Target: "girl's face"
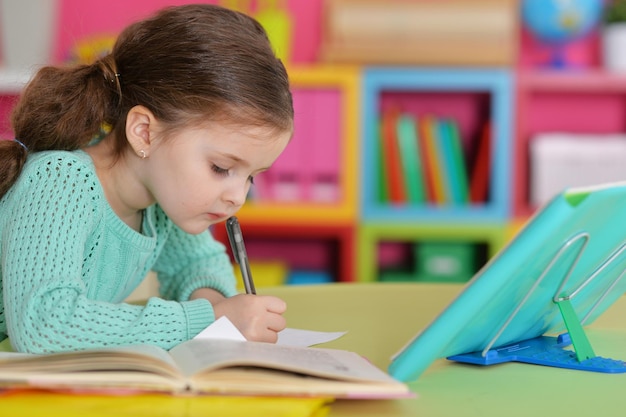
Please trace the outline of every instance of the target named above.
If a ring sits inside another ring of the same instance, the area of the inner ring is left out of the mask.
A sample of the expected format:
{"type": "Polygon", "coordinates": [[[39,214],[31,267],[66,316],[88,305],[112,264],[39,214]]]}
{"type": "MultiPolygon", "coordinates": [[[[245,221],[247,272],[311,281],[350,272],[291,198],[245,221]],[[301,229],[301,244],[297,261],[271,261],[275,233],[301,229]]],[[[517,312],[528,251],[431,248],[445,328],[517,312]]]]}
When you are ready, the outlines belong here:
{"type": "Polygon", "coordinates": [[[220,222],[235,214],[242,206],[255,176],[269,168],[285,148],[290,138],[290,132],[285,132],[278,135],[269,135],[268,130],[258,127],[238,127],[216,123],[212,123],[208,126],[182,129],[163,140],[158,140],[151,149],[149,157],[143,161],[147,164],[148,174],[145,178],[145,185],[155,200],[175,224],[186,232],[194,234],[203,232],[212,224],[220,222]]]}

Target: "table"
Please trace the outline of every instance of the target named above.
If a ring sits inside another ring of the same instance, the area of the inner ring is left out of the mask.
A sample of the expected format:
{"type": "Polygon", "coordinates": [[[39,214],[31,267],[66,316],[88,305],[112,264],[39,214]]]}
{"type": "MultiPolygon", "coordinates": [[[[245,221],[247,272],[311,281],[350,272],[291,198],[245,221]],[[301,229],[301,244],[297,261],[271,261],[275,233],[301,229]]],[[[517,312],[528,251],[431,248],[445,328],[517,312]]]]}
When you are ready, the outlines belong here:
{"type": "MultiPolygon", "coordinates": [[[[550,415],[569,416],[623,416],[626,412],[626,374],[604,374],[513,363],[484,367],[462,364],[441,359],[436,361],[415,381],[410,383],[410,388],[418,394],[418,398],[387,401],[356,401],[338,400],[332,406],[329,416],[456,416],[508,416],[550,415]]],[[[288,302],[287,320],[290,327],[327,331],[347,330],[348,334],[323,346],[352,350],[364,355],[381,368],[386,369],[390,361],[390,357],[421,329],[425,327],[463,288],[458,284],[437,284],[373,283],[369,284],[334,284],[326,286],[300,288],[278,287],[267,292],[282,297],[288,302]]],[[[587,333],[596,355],[626,360],[626,297],[622,297],[589,328],[587,333]]]]}
{"type": "MultiPolygon", "coordinates": [[[[626,374],[602,374],[513,363],[484,367],[462,364],[438,359],[409,387],[417,394],[416,398],[392,400],[336,400],[330,407],[329,417],[453,416],[457,417],[520,416],[623,416],[626,412],[626,374]]],[[[288,305],[286,316],[289,327],[323,331],[348,331],[346,335],[322,346],[350,350],[362,354],[382,369],[386,369],[392,355],[430,322],[463,288],[458,284],[360,283],[338,283],[312,286],[289,286],[257,289],[259,293],[276,295],[286,300],[288,305]]],[[[175,398],[162,396],[148,400],[112,397],[93,404],[88,416],[188,416],[205,415],[202,397],[175,398]]],[[[622,297],[586,331],[597,355],[626,360],[626,297],[622,297]]],[[[45,400],[46,416],[86,415],[84,409],[92,404],[78,404],[76,399],[66,395],[45,400]]],[[[21,415],[18,409],[6,410],[0,398],[0,409],[14,415],[21,415]]],[[[32,400],[26,394],[24,400],[32,400]]]]}

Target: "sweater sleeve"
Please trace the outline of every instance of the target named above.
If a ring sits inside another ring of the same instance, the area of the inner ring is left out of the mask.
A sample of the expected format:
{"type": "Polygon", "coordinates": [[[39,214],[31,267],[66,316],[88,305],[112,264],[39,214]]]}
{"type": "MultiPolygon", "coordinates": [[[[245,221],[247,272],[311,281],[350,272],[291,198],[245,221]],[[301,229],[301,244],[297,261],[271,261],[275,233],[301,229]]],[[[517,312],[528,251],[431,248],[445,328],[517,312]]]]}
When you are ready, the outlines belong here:
{"type": "MultiPolygon", "coordinates": [[[[15,350],[38,353],[132,344],[152,344],[167,349],[194,336],[198,329],[208,325],[214,316],[211,306],[205,299],[181,303],[154,298],[144,306],[115,303],[105,297],[91,298],[95,286],[105,285],[107,277],[91,282],[85,281],[91,273],[84,265],[93,265],[89,259],[91,245],[97,245],[98,225],[104,221],[103,207],[107,207],[94,172],[81,161],[71,158],[49,157],[47,161],[39,162],[36,167],[24,173],[12,192],[16,193],[3,231],[2,266],[3,301],[8,333],[15,350]]],[[[95,262],[108,262],[103,259],[95,262]]]]}
{"type": "Polygon", "coordinates": [[[214,239],[208,230],[197,235],[191,235],[172,225],[172,229],[158,259],[153,267],[160,283],[160,291],[163,298],[181,301],[188,300],[193,291],[203,287],[215,289],[227,297],[237,294],[233,267],[223,245],[214,239]]]}

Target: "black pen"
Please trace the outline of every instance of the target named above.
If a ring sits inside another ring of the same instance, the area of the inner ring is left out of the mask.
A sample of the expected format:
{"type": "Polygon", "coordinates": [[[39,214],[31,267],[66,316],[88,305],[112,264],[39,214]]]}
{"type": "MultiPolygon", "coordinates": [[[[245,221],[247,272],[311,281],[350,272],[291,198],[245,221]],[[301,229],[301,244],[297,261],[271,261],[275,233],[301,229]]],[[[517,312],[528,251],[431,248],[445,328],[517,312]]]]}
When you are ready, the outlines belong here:
{"type": "Polygon", "coordinates": [[[238,220],[234,215],[226,220],[226,229],[231,246],[235,261],[238,263],[242,274],[245,290],[247,294],[256,294],[256,292],[252,278],[249,263],[243,239],[243,235],[238,220]]]}

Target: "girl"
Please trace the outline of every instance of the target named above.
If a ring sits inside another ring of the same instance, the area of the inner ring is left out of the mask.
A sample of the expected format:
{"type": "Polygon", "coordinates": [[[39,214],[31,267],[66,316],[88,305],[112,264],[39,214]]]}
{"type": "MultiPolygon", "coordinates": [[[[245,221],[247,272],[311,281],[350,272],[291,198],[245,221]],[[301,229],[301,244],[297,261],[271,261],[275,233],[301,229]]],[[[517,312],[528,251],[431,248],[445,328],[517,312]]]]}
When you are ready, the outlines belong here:
{"type": "Polygon", "coordinates": [[[274,54],[263,28],[249,16],[208,4],[171,7],[122,31],[111,53],[94,64],[68,68],[47,67],[40,70],[24,90],[11,118],[17,140],[0,142],[0,289],[0,340],[8,337],[14,350],[41,353],[130,344],[154,344],[166,349],[193,337],[220,316],[227,316],[249,340],[274,342],[284,326],[285,303],[279,298],[236,294],[232,266],[223,246],[211,238],[208,227],[233,215],[242,206],[255,175],[269,168],[286,146],[293,130],[293,108],[286,70],[274,54]],[[144,307],[122,302],[136,288],[150,269],[157,273],[163,298],[151,298],[144,307]],[[100,135],[103,125],[109,133],[100,135]]]}

